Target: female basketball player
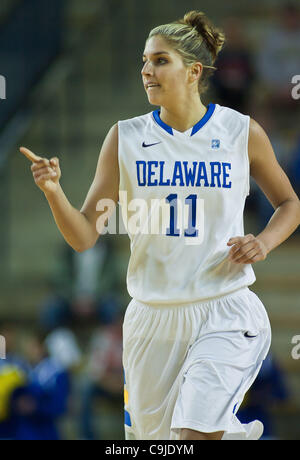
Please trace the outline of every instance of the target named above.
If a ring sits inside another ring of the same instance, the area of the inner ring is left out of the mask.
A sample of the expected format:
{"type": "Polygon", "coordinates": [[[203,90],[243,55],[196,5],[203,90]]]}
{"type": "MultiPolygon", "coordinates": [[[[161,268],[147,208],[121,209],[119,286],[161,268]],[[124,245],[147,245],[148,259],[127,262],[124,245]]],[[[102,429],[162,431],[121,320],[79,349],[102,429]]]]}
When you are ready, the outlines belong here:
{"type": "Polygon", "coordinates": [[[61,174],[58,158],[47,159],[38,157],[24,147],[20,149],[33,163],[31,167],[35,181],[47,198],[57,225],[67,242],[77,251],[84,251],[96,243],[100,230],[96,223],[101,212],[95,208],[100,199],[109,199],[116,203],[120,200],[123,210],[134,209],[138,199],[146,204],[139,233],[127,225],[132,247],[127,276],[128,290],[132,298],[124,318],[125,426],[127,439],[178,439],[187,440],[258,439],[262,433],[262,426],[258,420],[243,426],[235,416],[245,394],[253,382],[269,349],[271,337],[269,321],[263,304],[248,287],[256,280],[251,264],[265,259],[268,253],[289,237],[300,224],[300,203],[287,177],[277,162],[269,140],[263,129],[252,119],[228,108],[213,104],[205,107],[201,100],[218,53],[224,42],[224,35],[210,23],[202,12],[189,12],[182,20],[153,29],[147,40],[143,57],[142,79],[150,105],[160,106],[160,110],[118,123],[110,130],[103,144],[94,180],[81,210],[73,209],[59,184],[61,174]],[[246,197],[249,193],[249,177],[250,173],[274,207],[274,215],[264,230],[258,235],[243,235],[243,211],[246,197]],[[158,234],[147,227],[150,221],[157,223],[152,202],[163,204],[168,211],[165,230],[158,234]]]}

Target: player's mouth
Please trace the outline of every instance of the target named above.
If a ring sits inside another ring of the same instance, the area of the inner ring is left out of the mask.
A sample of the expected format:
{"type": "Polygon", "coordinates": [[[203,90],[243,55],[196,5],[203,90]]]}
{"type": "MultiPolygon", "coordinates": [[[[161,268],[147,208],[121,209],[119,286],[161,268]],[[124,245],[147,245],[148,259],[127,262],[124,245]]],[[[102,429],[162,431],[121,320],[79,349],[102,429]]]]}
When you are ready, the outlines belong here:
{"type": "Polygon", "coordinates": [[[160,87],[160,85],[156,83],[149,83],[151,82],[145,84],[146,91],[147,89],[148,91],[153,89],[156,88],[160,87]]]}

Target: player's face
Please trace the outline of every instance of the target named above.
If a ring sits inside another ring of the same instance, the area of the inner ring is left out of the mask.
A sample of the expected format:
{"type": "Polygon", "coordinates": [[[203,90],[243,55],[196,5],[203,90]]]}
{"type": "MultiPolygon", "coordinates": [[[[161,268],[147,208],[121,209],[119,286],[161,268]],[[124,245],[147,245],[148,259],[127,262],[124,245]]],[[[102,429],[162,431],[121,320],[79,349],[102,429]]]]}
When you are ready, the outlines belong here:
{"type": "Polygon", "coordinates": [[[188,74],[188,69],[184,64],[180,54],[173,49],[161,36],[154,36],[146,42],[143,58],[142,79],[150,104],[162,106],[167,106],[185,94],[187,90],[188,74]]]}

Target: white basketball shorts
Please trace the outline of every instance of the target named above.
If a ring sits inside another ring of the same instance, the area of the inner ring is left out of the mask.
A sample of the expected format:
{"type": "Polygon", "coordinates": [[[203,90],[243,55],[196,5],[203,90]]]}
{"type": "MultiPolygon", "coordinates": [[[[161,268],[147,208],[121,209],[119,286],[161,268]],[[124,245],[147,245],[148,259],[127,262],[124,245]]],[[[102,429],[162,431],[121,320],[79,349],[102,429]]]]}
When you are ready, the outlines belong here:
{"type": "Polygon", "coordinates": [[[229,435],[243,434],[245,429],[236,416],[245,394],[253,383],[268,352],[271,341],[271,332],[269,320],[265,308],[255,293],[246,287],[227,295],[194,304],[167,306],[151,306],[132,299],[126,311],[123,328],[123,359],[125,383],[125,427],[126,439],[149,440],[178,440],[182,427],[204,432],[212,432],[223,431],[229,435]]]}

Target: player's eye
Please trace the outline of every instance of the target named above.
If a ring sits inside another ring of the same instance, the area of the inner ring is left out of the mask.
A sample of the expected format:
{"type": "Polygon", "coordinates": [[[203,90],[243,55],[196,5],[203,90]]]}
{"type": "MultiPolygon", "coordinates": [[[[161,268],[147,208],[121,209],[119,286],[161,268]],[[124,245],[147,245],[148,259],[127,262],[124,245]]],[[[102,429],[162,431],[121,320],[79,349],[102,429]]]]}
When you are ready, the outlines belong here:
{"type": "MultiPolygon", "coordinates": [[[[157,58],[155,62],[154,60],[154,64],[156,64],[160,65],[168,63],[168,60],[165,58],[157,58]]],[[[144,67],[147,62],[147,60],[142,60],[142,67],[144,67]]]]}

